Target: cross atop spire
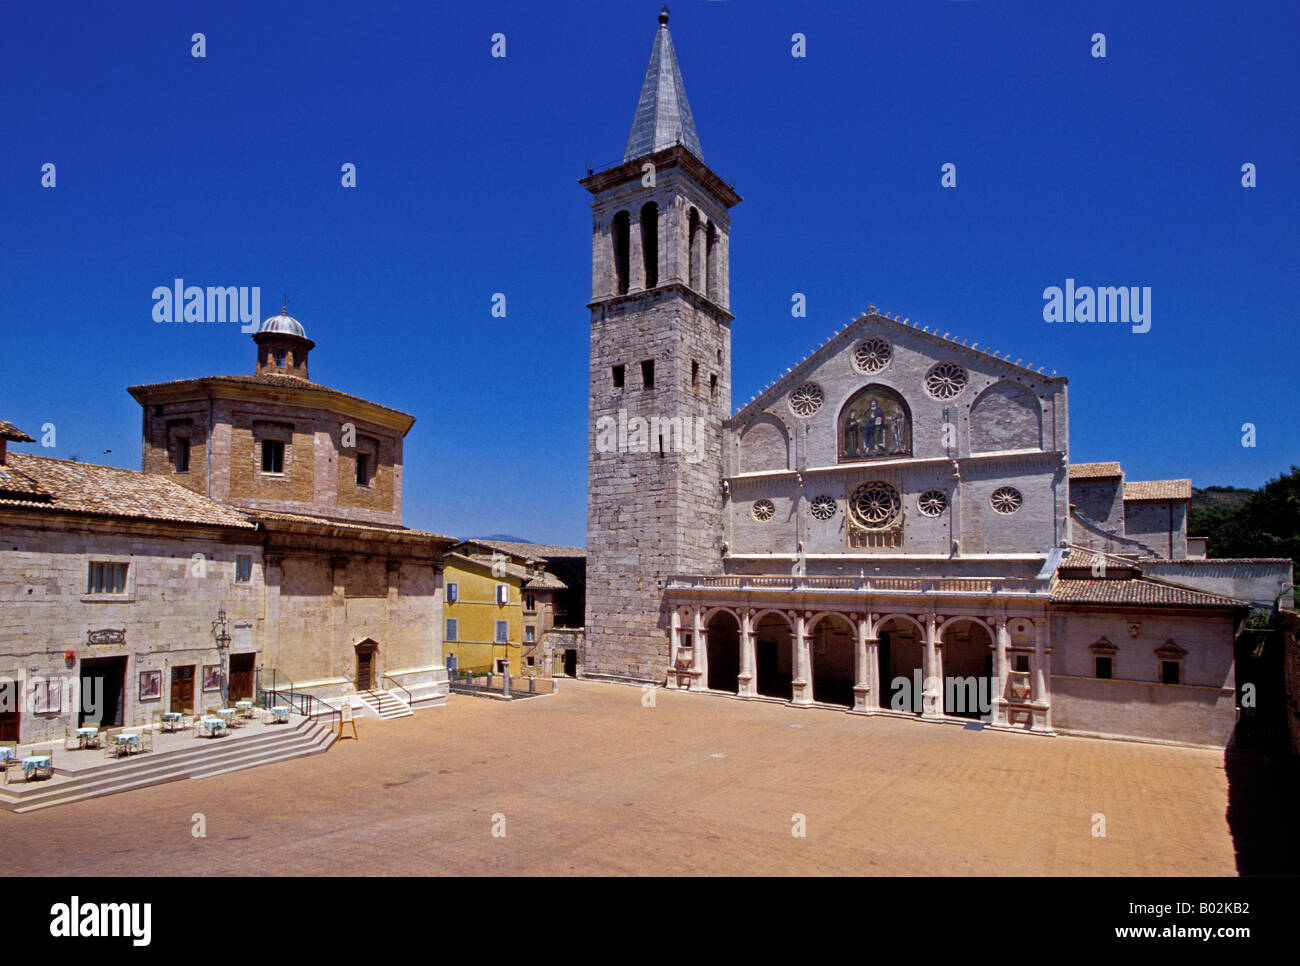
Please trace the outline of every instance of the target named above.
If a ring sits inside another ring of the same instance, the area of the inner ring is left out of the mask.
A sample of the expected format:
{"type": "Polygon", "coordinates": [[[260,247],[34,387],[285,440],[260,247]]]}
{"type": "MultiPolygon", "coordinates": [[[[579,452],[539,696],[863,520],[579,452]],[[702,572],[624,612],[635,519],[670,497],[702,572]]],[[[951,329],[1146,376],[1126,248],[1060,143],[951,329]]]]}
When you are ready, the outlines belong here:
{"type": "Polygon", "coordinates": [[[658,17],[659,23],[624,156],[624,161],[652,153],[679,142],[694,155],[702,160],[701,147],[668,28],[669,11],[665,4],[658,17]]]}

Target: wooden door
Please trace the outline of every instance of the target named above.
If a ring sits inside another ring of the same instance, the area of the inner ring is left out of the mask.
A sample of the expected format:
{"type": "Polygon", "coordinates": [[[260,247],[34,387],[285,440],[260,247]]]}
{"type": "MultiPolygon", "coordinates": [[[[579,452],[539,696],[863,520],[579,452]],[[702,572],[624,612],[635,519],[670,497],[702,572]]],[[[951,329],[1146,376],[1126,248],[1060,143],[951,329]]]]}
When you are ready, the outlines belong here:
{"type": "Polygon", "coordinates": [[[186,709],[194,710],[194,666],[180,666],[172,668],[171,672],[170,711],[179,713],[186,709]]]}
{"type": "Polygon", "coordinates": [[[373,669],[374,651],[370,649],[362,649],[357,651],[357,661],[356,690],[361,691],[369,690],[374,687],[373,676],[373,669]]]}
{"type": "Polygon", "coordinates": [[[228,685],[230,702],[249,699],[253,698],[254,684],[254,674],[255,654],[234,654],[230,656],[229,680],[228,685]]]}

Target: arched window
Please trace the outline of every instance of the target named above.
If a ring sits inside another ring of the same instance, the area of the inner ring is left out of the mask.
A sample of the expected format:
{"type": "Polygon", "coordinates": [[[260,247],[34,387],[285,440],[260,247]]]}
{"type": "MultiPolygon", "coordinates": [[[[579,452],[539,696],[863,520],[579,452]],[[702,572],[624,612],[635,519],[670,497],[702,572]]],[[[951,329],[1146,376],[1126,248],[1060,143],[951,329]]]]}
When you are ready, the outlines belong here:
{"type": "Polygon", "coordinates": [[[841,411],[838,423],[838,449],[840,462],[910,456],[912,451],[912,432],[910,411],[902,397],[895,391],[884,386],[873,384],[865,387],[852,396],[841,411]]]}
{"type": "Polygon", "coordinates": [[[616,278],[616,294],[622,295],[628,293],[629,281],[630,224],[630,217],[627,211],[620,211],[614,217],[612,224],[612,238],[614,262],[616,278]]]}
{"type": "Polygon", "coordinates": [[[645,287],[648,289],[656,286],[658,281],[658,206],[656,202],[648,202],[642,206],[640,214],[641,237],[645,274],[645,287]]]}

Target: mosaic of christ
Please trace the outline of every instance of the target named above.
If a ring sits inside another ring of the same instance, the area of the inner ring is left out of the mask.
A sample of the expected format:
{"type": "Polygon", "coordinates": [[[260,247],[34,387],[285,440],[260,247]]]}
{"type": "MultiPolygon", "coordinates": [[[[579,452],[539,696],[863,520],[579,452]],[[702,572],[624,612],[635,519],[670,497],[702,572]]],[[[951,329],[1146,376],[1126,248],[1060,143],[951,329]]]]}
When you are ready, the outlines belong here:
{"type": "Polygon", "coordinates": [[[911,450],[910,426],[906,410],[899,399],[891,393],[883,390],[868,390],[854,398],[841,414],[840,433],[840,458],[844,460],[865,459],[899,455],[909,455],[911,450]]]}

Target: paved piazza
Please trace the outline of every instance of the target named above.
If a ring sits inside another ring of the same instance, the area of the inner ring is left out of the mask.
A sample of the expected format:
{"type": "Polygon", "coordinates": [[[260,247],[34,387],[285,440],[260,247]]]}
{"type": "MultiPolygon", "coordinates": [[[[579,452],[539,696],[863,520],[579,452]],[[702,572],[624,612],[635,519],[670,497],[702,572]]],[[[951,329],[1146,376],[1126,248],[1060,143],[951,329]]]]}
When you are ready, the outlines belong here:
{"type": "Polygon", "coordinates": [[[391,722],[361,720],[359,741],[344,740],[322,755],[198,781],[186,781],[22,815],[0,813],[8,874],[119,875],[388,874],[1123,874],[1235,875],[1237,870],[1227,818],[1228,786],[1222,753],[1076,738],[1046,738],[969,730],[962,727],[656,690],[656,707],[643,708],[640,688],[565,680],[558,695],[506,703],[457,695],[445,706],[391,722]],[[207,838],[192,836],[192,815],[205,815],[207,838]],[[806,816],[806,837],[791,835],[795,812],[806,816]],[[1094,814],[1105,815],[1106,838],[1092,836],[1094,814]],[[496,814],[504,815],[505,837],[491,834],[496,814]]]}

